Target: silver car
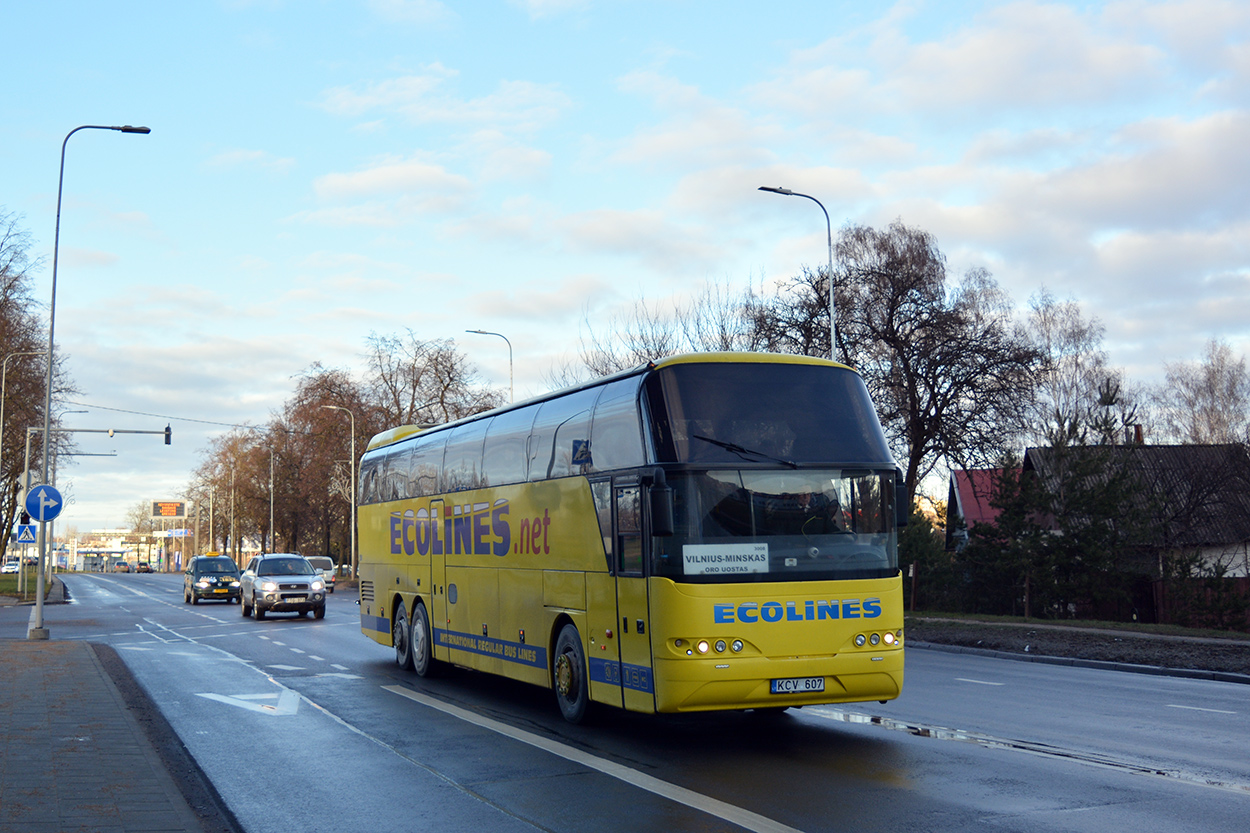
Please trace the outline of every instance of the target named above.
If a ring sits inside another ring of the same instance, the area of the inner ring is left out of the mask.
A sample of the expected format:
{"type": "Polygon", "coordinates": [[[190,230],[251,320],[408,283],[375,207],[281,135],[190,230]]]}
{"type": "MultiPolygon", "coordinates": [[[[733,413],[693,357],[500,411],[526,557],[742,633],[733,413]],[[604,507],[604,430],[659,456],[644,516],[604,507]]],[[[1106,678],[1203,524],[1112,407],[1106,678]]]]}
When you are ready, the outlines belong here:
{"type": "Polygon", "coordinates": [[[320,572],[304,556],[294,553],[272,553],[255,556],[248,564],[241,577],[242,616],[254,615],[257,620],[263,620],[268,612],[294,612],[301,616],[311,613],[318,619],[323,619],[326,611],[326,596],[325,583],[320,572]]]}
{"type": "Polygon", "coordinates": [[[336,566],[331,558],[324,556],[309,556],[308,559],[321,573],[326,584],[326,588],[329,593],[334,593],[335,589],[335,579],[337,570],[336,566]]]}

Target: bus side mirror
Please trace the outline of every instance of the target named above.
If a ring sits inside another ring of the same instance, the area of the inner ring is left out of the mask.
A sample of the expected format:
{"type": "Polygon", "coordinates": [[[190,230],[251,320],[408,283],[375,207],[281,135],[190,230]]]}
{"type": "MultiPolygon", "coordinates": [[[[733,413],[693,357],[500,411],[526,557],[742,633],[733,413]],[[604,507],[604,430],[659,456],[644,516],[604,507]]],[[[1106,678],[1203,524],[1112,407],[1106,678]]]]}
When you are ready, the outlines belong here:
{"type": "Polygon", "coordinates": [[[649,490],[651,525],[651,534],[660,537],[671,537],[674,533],[674,498],[672,488],[667,485],[664,470],[656,468],[654,475],[654,480],[649,490]]]}
{"type": "Polygon", "coordinates": [[[907,493],[906,483],[901,472],[896,469],[895,478],[895,495],[896,517],[896,526],[900,528],[907,526],[909,524],[910,512],[910,507],[906,499],[907,493]]]}

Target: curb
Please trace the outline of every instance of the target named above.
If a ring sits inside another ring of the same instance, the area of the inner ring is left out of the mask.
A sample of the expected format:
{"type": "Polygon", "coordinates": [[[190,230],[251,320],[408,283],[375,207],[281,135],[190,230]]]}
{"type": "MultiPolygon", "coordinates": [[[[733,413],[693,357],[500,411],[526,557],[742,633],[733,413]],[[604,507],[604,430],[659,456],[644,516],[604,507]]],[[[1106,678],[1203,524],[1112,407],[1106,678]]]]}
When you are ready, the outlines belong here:
{"type": "Polygon", "coordinates": [[[1192,669],[1182,669],[1109,661],[1026,654],[956,645],[952,645],[919,641],[910,641],[904,647],[983,656],[1019,661],[1143,674],[1225,682],[1250,685],[1250,675],[1237,673],[1192,669]]]}

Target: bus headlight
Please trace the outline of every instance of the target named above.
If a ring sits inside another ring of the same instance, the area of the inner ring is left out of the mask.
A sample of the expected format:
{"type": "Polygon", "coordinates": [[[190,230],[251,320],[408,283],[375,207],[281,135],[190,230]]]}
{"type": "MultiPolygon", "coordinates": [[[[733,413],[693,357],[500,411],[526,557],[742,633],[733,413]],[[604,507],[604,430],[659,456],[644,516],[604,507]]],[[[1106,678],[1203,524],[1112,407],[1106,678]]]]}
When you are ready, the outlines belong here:
{"type": "Polygon", "coordinates": [[[870,635],[868,642],[874,647],[880,644],[881,638],[879,634],[875,633],[870,635]]]}
{"type": "Polygon", "coordinates": [[[726,644],[724,640],[718,640],[714,646],[716,653],[723,653],[726,648],[726,644]]]}
{"type": "Polygon", "coordinates": [[[731,644],[731,650],[736,653],[743,651],[744,643],[739,639],[735,639],[731,644]]]}
{"type": "Polygon", "coordinates": [[[699,654],[706,654],[709,650],[710,647],[708,642],[705,640],[699,640],[696,646],[696,648],[699,654]]]}
{"type": "Polygon", "coordinates": [[[854,639],[854,644],[858,647],[863,647],[866,643],[866,636],[863,634],[857,634],[854,639]]]}
{"type": "Polygon", "coordinates": [[[890,632],[888,632],[883,635],[882,639],[885,645],[890,646],[895,645],[896,638],[894,634],[890,632]]]}

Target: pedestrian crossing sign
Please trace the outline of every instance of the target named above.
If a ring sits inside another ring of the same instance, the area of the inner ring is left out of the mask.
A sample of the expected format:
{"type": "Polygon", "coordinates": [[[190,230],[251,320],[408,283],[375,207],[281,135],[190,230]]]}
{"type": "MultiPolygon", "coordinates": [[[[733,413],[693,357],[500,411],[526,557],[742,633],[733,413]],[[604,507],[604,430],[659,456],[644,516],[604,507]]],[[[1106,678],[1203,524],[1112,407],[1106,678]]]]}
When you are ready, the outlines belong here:
{"type": "Polygon", "coordinates": [[[35,525],[31,524],[18,524],[17,543],[29,543],[33,544],[37,542],[35,525]]]}

